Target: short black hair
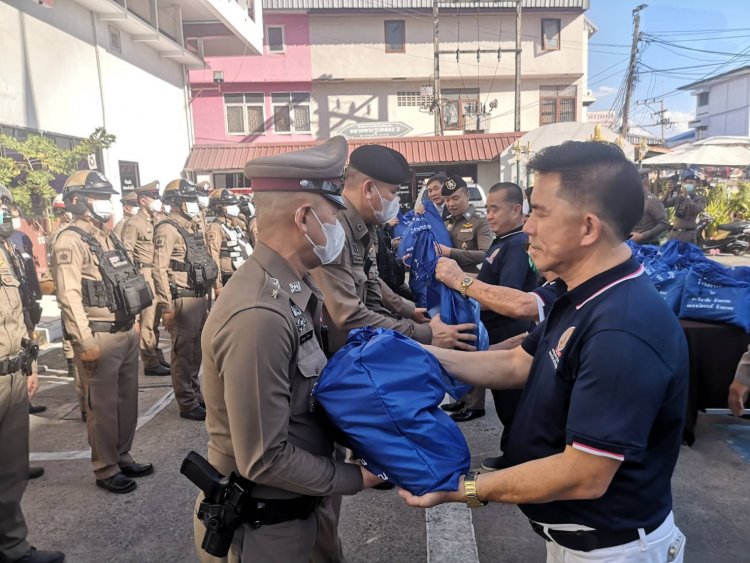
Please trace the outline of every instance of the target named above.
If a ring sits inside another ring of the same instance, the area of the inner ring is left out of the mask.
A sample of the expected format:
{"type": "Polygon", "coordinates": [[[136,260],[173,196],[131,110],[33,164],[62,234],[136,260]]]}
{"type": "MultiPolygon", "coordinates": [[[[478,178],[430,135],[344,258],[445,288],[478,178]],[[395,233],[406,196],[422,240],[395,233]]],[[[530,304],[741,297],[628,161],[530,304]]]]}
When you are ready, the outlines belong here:
{"type": "Polygon", "coordinates": [[[641,178],[638,169],[624,154],[620,147],[612,143],[568,141],[562,144],[545,148],[531,158],[527,167],[538,173],[557,173],[561,175],[559,196],[581,207],[587,206],[596,212],[601,219],[611,226],[617,236],[623,240],[627,239],[633,228],[642,218],[644,207],[644,197],[641,178]]]}
{"type": "Polygon", "coordinates": [[[495,184],[490,188],[489,193],[504,192],[504,197],[505,201],[514,205],[523,205],[523,192],[520,186],[512,182],[500,182],[495,184]]]}
{"type": "Polygon", "coordinates": [[[438,180],[441,184],[441,186],[447,181],[448,177],[445,173],[440,172],[435,174],[428,178],[427,183],[426,181],[425,186],[427,186],[432,183],[438,180]]]}

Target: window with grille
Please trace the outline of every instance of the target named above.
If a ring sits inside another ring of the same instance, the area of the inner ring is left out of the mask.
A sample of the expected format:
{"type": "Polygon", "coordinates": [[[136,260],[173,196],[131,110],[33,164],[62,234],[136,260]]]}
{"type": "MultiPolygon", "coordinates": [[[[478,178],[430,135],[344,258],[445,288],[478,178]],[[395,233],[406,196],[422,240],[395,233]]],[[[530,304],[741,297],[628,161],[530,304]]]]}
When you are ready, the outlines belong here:
{"type": "Polygon", "coordinates": [[[265,133],[264,98],[263,93],[237,93],[235,94],[225,94],[224,99],[226,122],[226,130],[229,135],[259,135],[265,133]]]}
{"type": "Polygon", "coordinates": [[[564,122],[572,122],[576,120],[576,86],[542,86],[540,89],[540,117],[539,121],[540,125],[564,122]]]}
{"type": "Polygon", "coordinates": [[[541,19],[542,50],[560,50],[560,35],[561,19],[541,19]]]}
{"type": "Polygon", "coordinates": [[[274,131],[277,133],[311,132],[310,115],[310,92],[284,92],[284,93],[271,93],[273,113],[274,131]]]}
{"type": "Polygon", "coordinates": [[[479,89],[473,88],[466,88],[464,89],[446,89],[441,91],[441,97],[443,124],[444,129],[449,130],[465,130],[467,125],[469,130],[475,129],[476,116],[472,117],[477,111],[479,107],[479,89]]]}
{"type": "Polygon", "coordinates": [[[420,91],[401,91],[397,93],[397,107],[419,107],[424,103],[428,104],[432,103],[432,96],[422,98],[420,91]]]}

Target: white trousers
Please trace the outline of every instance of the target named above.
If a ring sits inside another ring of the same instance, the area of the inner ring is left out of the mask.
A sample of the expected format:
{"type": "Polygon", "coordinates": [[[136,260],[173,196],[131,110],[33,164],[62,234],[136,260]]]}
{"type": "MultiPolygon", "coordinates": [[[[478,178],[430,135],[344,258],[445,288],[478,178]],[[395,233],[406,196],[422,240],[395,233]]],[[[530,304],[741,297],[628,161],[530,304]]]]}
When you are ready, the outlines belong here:
{"type": "MultiPolygon", "coordinates": [[[[683,563],[686,539],[674,522],[673,514],[670,512],[664,522],[655,530],[648,535],[642,530],[638,530],[641,535],[640,539],[622,545],[585,552],[568,549],[553,542],[547,542],[547,563],[616,563],[625,562],[648,563],[683,563]],[[674,553],[670,556],[670,549],[675,545],[674,553]]],[[[549,526],[542,524],[546,528],[571,531],[590,528],[581,526],[565,525],[553,525],[549,526]]]]}

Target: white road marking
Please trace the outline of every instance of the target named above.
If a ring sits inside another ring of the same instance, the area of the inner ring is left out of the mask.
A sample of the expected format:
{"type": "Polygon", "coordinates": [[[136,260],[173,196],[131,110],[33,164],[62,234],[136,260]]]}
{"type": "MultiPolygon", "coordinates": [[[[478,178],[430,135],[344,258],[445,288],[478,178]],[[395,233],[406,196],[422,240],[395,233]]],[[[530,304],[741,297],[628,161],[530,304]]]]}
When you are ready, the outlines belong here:
{"type": "Polygon", "coordinates": [[[425,512],[427,545],[427,563],[452,563],[456,561],[456,554],[461,554],[460,559],[463,563],[479,563],[478,553],[471,512],[470,508],[464,504],[456,503],[448,503],[429,508],[425,512]]]}
{"type": "MultiPolygon", "coordinates": [[[[91,459],[91,452],[90,448],[85,450],[56,452],[31,452],[28,459],[33,462],[42,461],[61,461],[91,459]]],[[[136,430],[140,429],[144,425],[154,418],[160,412],[170,404],[174,398],[174,392],[171,390],[163,396],[142,415],[138,419],[136,430]]]]}

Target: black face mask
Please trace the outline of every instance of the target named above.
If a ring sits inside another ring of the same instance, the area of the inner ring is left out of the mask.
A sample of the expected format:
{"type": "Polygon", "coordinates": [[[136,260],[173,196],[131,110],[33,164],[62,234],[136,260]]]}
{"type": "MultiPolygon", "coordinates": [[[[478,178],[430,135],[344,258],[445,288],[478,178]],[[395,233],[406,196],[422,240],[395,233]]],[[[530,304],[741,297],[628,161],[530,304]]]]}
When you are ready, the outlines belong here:
{"type": "Polygon", "coordinates": [[[12,220],[12,216],[9,210],[1,210],[0,214],[2,217],[2,221],[0,221],[0,238],[4,238],[6,239],[10,237],[14,231],[12,220]]]}

